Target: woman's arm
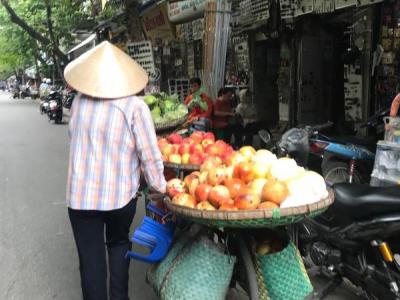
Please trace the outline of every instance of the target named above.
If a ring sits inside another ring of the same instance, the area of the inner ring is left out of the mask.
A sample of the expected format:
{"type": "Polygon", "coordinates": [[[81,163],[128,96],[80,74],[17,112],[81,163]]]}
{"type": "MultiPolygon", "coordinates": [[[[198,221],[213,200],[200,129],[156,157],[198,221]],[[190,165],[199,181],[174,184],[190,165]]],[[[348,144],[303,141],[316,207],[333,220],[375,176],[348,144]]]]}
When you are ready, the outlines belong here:
{"type": "Polygon", "coordinates": [[[397,95],[392,102],[391,108],[390,111],[390,117],[397,117],[398,112],[400,104],[400,94],[397,94],[397,95]]]}

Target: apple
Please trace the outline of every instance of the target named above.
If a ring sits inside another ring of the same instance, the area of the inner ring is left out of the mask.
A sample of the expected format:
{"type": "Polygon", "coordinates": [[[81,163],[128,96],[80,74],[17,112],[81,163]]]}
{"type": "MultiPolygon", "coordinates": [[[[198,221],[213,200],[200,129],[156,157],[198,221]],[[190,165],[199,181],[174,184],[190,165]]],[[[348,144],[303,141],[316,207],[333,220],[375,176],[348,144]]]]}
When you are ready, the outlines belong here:
{"type": "Polygon", "coordinates": [[[224,203],[232,203],[233,205],[233,201],[230,197],[230,194],[228,188],[222,185],[217,185],[213,187],[212,188],[209,194],[209,202],[215,206],[218,207],[224,203]]]}
{"type": "Polygon", "coordinates": [[[257,209],[271,209],[280,208],[278,207],[280,206],[275,203],[274,202],[266,201],[267,202],[262,202],[258,205],[257,209]]]}
{"type": "Polygon", "coordinates": [[[173,144],[181,144],[183,139],[181,135],[177,133],[172,133],[174,134],[170,134],[167,138],[168,141],[173,144]]]}
{"type": "Polygon", "coordinates": [[[258,245],[257,245],[256,249],[256,253],[259,255],[266,255],[270,253],[272,249],[271,250],[271,246],[269,242],[264,242],[258,245]]]}
{"type": "Polygon", "coordinates": [[[164,148],[168,143],[169,145],[169,143],[166,138],[161,138],[159,139],[158,139],[157,143],[160,150],[164,148]]]}
{"type": "Polygon", "coordinates": [[[214,141],[210,139],[203,139],[201,143],[201,144],[205,150],[208,146],[215,144],[214,143],[214,141]]]}
{"type": "Polygon", "coordinates": [[[199,181],[201,183],[207,183],[208,176],[208,172],[206,171],[202,171],[200,172],[199,181]]]}
{"type": "Polygon", "coordinates": [[[289,193],[287,185],[283,182],[273,179],[272,179],[267,182],[263,188],[262,193],[262,200],[265,201],[270,201],[275,203],[279,205],[286,199],[289,193]]]}
{"type": "Polygon", "coordinates": [[[238,178],[245,182],[245,183],[249,183],[251,181],[255,178],[255,174],[253,172],[253,164],[248,162],[242,162],[235,166],[233,176],[234,178],[238,178]]]}
{"type": "Polygon", "coordinates": [[[253,161],[253,165],[252,169],[255,178],[267,178],[269,173],[270,167],[271,166],[267,163],[259,161],[253,161]]]}
{"type": "Polygon", "coordinates": [[[176,144],[173,144],[172,147],[172,153],[175,154],[179,154],[179,149],[180,145],[176,144]]]}
{"type": "Polygon", "coordinates": [[[262,196],[262,191],[264,186],[268,181],[267,179],[263,178],[257,178],[248,184],[248,188],[261,198],[262,196]]]}
{"type": "Polygon", "coordinates": [[[211,141],[215,142],[215,136],[213,132],[208,132],[204,134],[203,139],[203,140],[208,139],[213,140],[211,141]]]}
{"type": "Polygon", "coordinates": [[[197,201],[197,198],[195,192],[197,188],[197,187],[200,183],[199,179],[194,179],[196,180],[191,181],[189,185],[187,187],[190,195],[196,199],[197,201]]]}
{"type": "Polygon", "coordinates": [[[191,145],[187,143],[183,143],[179,146],[178,151],[178,152],[181,156],[182,155],[186,153],[190,153],[190,149],[191,145]]]}
{"type": "Polygon", "coordinates": [[[185,193],[186,191],[185,185],[183,181],[179,179],[175,178],[173,178],[167,182],[167,186],[166,189],[168,194],[171,198],[175,196],[176,194],[181,193],[185,193]]]}
{"type": "Polygon", "coordinates": [[[208,171],[208,175],[207,180],[209,184],[213,186],[222,184],[226,179],[226,175],[225,168],[223,167],[213,167],[215,168],[210,168],[208,171]]]}
{"type": "Polygon", "coordinates": [[[191,145],[195,143],[194,142],[190,137],[185,137],[187,138],[183,138],[182,143],[183,144],[187,144],[191,145]]]}
{"type": "Polygon", "coordinates": [[[200,172],[196,171],[194,172],[193,172],[188,175],[184,178],[184,184],[188,187],[189,187],[192,181],[196,180],[198,181],[200,176],[200,172]]]}
{"type": "Polygon", "coordinates": [[[259,149],[253,157],[253,161],[256,162],[263,162],[269,164],[270,164],[275,160],[277,159],[276,155],[269,151],[270,150],[263,149],[259,149]]]}
{"type": "Polygon", "coordinates": [[[197,204],[195,199],[190,195],[186,193],[177,193],[172,199],[172,203],[177,204],[175,205],[187,206],[185,207],[195,208],[197,204]]]}
{"type": "Polygon", "coordinates": [[[214,156],[211,156],[206,158],[201,166],[200,171],[209,171],[209,170],[217,167],[221,165],[222,164],[222,160],[218,157],[214,156]]]}
{"type": "Polygon", "coordinates": [[[220,149],[217,145],[213,144],[211,144],[206,147],[205,148],[205,153],[206,153],[211,156],[215,156],[222,155],[221,151],[220,153],[220,149]]]}
{"type": "Polygon", "coordinates": [[[171,163],[180,164],[182,163],[182,159],[180,155],[178,154],[171,154],[168,159],[169,162],[171,163]]]}
{"type": "Polygon", "coordinates": [[[240,179],[236,178],[233,178],[225,180],[224,185],[228,188],[230,195],[230,196],[233,200],[238,195],[239,191],[245,187],[245,184],[240,179]]]}
{"type": "Polygon", "coordinates": [[[190,154],[189,163],[193,165],[201,165],[203,161],[203,159],[201,155],[199,154],[193,153],[195,154],[190,154]]]}
{"type": "Polygon", "coordinates": [[[233,178],[234,171],[234,167],[232,166],[227,166],[226,168],[225,166],[226,175],[227,179],[233,178]]]}
{"type": "Polygon", "coordinates": [[[251,146],[244,146],[239,149],[239,152],[245,157],[246,161],[250,161],[252,160],[254,155],[256,154],[256,150],[251,146]]]}
{"type": "Polygon", "coordinates": [[[183,164],[189,164],[190,159],[190,155],[189,153],[185,153],[181,155],[182,163],[183,164]]]}
{"type": "Polygon", "coordinates": [[[239,209],[242,210],[247,210],[256,209],[261,202],[261,198],[248,188],[243,188],[236,197],[234,201],[235,206],[239,209]]]}
{"type": "Polygon", "coordinates": [[[223,203],[219,208],[219,210],[228,211],[238,211],[238,209],[234,204],[230,203],[223,203]]]}
{"type": "Polygon", "coordinates": [[[225,164],[229,166],[235,166],[240,163],[245,161],[246,160],[244,156],[238,152],[233,152],[232,154],[228,155],[226,159],[225,164]]]}
{"type": "Polygon", "coordinates": [[[191,150],[189,150],[191,154],[196,153],[196,152],[199,153],[203,153],[204,151],[204,150],[201,144],[191,144],[190,149],[191,150]]]}
{"type": "Polygon", "coordinates": [[[204,132],[200,131],[196,131],[192,133],[190,137],[193,140],[195,144],[199,144],[203,140],[204,132]]]}
{"type": "Polygon", "coordinates": [[[207,201],[203,201],[199,203],[198,203],[196,207],[198,209],[212,211],[217,209],[212,205],[212,204],[207,201]]]}
{"type": "Polygon", "coordinates": [[[208,184],[202,183],[201,183],[196,187],[195,194],[195,198],[196,198],[198,202],[208,201],[210,192],[212,188],[212,186],[208,184]]]}
{"type": "Polygon", "coordinates": [[[167,157],[171,154],[173,153],[173,146],[170,144],[166,144],[162,149],[161,147],[161,151],[162,155],[167,157]]]}

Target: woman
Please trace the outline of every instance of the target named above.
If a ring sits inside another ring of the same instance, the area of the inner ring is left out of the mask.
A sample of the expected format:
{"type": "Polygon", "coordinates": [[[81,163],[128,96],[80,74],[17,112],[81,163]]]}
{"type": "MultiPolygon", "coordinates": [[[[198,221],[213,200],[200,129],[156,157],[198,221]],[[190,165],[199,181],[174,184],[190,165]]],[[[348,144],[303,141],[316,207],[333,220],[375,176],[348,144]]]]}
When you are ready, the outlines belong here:
{"type": "Polygon", "coordinates": [[[189,117],[188,119],[189,123],[196,121],[202,118],[208,119],[211,123],[211,117],[213,109],[213,103],[205,93],[201,91],[201,80],[198,78],[191,78],[190,81],[190,90],[191,94],[184,99],[184,104],[188,107],[189,113],[189,117]]]}
{"type": "Polygon", "coordinates": [[[213,120],[213,124],[217,137],[218,138],[222,138],[225,142],[230,143],[231,137],[234,131],[235,125],[234,119],[235,115],[234,110],[233,112],[231,101],[233,94],[232,90],[228,88],[221,88],[218,92],[218,97],[215,102],[214,107],[213,120]]]}

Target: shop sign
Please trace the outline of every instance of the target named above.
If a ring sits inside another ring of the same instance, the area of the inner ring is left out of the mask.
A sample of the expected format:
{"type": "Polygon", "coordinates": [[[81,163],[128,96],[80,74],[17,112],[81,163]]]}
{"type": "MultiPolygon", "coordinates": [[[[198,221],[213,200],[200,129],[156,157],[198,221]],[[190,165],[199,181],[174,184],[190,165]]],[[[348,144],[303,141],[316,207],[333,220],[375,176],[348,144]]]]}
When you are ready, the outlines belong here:
{"type": "Polygon", "coordinates": [[[203,16],[206,7],[207,1],[205,0],[185,0],[168,4],[168,16],[169,20],[173,23],[182,23],[194,20],[203,16]]]}
{"type": "Polygon", "coordinates": [[[167,15],[167,10],[166,5],[157,5],[142,16],[142,20],[143,26],[147,39],[151,41],[154,46],[160,46],[164,45],[166,41],[174,40],[175,36],[175,32],[174,27],[169,21],[167,15]]]}
{"type": "Polygon", "coordinates": [[[148,73],[150,81],[154,81],[158,80],[159,74],[155,67],[153,50],[152,45],[150,41],[143,41],[127,44],[128,54],[148,73]]]}

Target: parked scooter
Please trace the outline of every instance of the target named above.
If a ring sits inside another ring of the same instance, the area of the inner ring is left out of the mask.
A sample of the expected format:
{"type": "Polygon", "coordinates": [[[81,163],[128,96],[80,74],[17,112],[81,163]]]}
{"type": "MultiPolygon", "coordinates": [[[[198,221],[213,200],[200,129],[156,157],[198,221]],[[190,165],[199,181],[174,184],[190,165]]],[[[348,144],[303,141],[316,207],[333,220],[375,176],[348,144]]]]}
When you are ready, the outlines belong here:
{"type": "Polygon", "coordinates": [[[72,91],[68,93],[64,96],[63,102],[63,106],[67,109],[70,109],[72,105],[74,99],[76,95],[76,91],[72,91]]]}
{"type": "MultiPolygon", "coordinates": [[[[348,279],[354,285],[361,288],[370,299],[400,299],[400,243],[398,238],[400,233],[400,186],[390,187],[371,187],[364,185],[345,183],[333,185],[333,191],[335,195],[335,202],[327,211],[314,219],[307,219],[299,224],[292,237],[296,241],[303,256],[308,264],[318,267],[321,273],[329,277],[330,281],[321,291],[314,295],[314,299],[322,299],[342,283],[344,278],[348,279]]],[[[307,147],[304,141],[304,131],[297,129],[286,135],[281,140],[274,148],[278,155],[284,155],[289,154],[303,165],[307,163],[308,156],[304,152],[307,147]]],[[[264,140],[268,142],[268,135],[266,135],[264,140]]]]}

